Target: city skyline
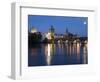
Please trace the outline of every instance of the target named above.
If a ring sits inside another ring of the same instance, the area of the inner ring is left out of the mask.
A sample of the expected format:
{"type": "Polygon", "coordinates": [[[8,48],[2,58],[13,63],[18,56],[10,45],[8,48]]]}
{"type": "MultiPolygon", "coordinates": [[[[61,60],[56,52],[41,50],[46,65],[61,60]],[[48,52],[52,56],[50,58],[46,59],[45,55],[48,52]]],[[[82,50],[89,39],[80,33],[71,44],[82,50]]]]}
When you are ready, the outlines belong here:
{"type": "Polygon", "coordinates": [[[29,15],[28,18],[28,65],[29,67],[34,66],[45,66],[62,65],[69,65],[84,64],[88,64],[88,48],[87,50],[88,40],[87,32],[88,24],[88,18],[86,17],[79,17],[61,16],[46,16],[38,15],[29,15]]]}
{"type": "Polygon", "coordinates": [[[48,16],[44,15],[46,16],[38,15],[29,15],[28,18],[28,29],[30,30],[34,27],[40,32],[44,32],[42,33],[48,32],[50,27],[53,26],[55,29],[55,33],[59,33],[63,34],[67,31],[65,30],[68,29],[68,32],[79,35],[80,36],[87,37],[87,33],[88,23],[88,18],[86,17],[78,17],[64,16],[48,16]]]}

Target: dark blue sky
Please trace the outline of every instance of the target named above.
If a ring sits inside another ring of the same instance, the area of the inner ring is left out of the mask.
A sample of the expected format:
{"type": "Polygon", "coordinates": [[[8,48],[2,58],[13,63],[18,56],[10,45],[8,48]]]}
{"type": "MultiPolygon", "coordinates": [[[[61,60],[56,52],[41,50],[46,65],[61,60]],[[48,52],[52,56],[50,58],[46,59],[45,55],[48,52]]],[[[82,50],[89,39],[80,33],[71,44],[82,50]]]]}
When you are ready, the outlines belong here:
{"type": "Polygon", "coordinates": [[[38,31],[43,32],[48,32],[49,29],[51,25],[53,25],[55,29],[56,34],[57,33],[62,33],[63,35],[66,31],[66,27],[68,30],[68,31],[74,34],[78,34],[80,36],[87,36],[88,22],[88,18],[86,17],[77,17],[63,16],[48,16],[44,15],[46,16],[40,15],[28,15],[28,26],[29,30],[33,27],[37,28],[38,31]]]}

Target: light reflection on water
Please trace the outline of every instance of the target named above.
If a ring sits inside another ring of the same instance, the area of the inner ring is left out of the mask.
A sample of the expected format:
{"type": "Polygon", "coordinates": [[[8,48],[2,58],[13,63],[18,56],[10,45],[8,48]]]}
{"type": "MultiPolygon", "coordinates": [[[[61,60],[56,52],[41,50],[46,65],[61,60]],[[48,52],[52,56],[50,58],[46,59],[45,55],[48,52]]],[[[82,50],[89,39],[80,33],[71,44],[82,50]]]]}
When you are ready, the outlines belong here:
{"type": "Polygon", "coordinates": [[[80,43],[75,44],[71,45],[73,44],[38,44],[33,47],[29,48],[28,51],[28,66],[39,66],[54,65],[64,65],[79,64],[85,64],[89,63],[87,61],[87,45],[80,45],[80,43]]]}

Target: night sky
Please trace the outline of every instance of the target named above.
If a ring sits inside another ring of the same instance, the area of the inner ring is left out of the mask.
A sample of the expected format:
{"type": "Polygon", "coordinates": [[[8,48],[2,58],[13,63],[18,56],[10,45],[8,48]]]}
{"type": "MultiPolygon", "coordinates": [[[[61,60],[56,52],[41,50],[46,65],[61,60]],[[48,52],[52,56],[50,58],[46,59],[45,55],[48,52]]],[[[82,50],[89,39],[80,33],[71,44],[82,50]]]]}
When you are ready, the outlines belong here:
{"type": "Polygon", "coordinates": [[[65,34],[66,30],[66,27],[70,33],[76,34],[80,36],[87,36],[88,22],[88,17],[78,17],[64,16],[49,16],[43,15],[45,16],[39,15],[28,15],[28,27],[30,31],[32,27],[34,27],[39,31],[45,33],[43,32],[48,32],[49,29],[51,25],[53,25],[55,29],[55,33],[65,34]]]}

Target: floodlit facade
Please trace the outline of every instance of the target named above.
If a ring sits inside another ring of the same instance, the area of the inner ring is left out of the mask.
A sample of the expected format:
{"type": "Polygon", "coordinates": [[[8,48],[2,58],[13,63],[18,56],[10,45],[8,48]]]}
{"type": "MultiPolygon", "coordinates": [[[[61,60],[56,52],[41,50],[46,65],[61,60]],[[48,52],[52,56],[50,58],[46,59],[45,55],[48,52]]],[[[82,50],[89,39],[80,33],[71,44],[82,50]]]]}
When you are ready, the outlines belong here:
{"type": "Polygon", "coordinates": [[[36,33],[37,31],[37,29],[33,27],[31,30],[31,33],[36,33]]]}

